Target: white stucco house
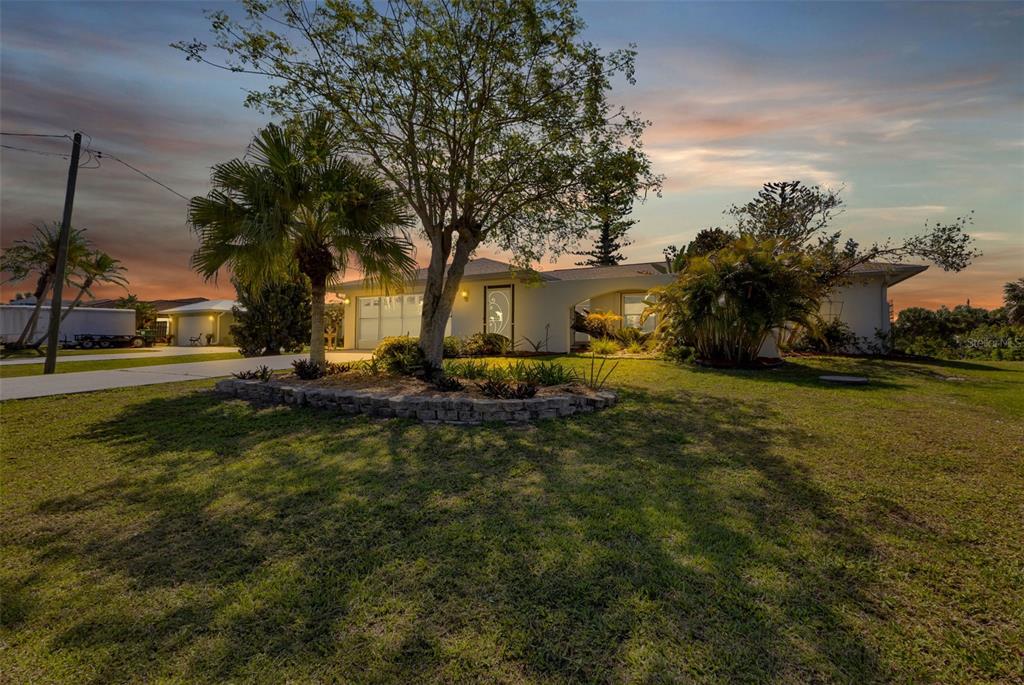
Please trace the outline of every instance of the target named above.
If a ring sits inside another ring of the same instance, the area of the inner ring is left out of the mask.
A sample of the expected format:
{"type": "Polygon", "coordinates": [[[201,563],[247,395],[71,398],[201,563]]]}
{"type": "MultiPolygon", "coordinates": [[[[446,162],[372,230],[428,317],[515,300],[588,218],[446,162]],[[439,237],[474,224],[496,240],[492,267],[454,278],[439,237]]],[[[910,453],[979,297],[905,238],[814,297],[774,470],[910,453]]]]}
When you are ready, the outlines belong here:
{"type": "MultiPolygon", "coordinates": [[[[645,297],[651,288],[669,283],[674,277],[663,262],[647,262],[604,267],[567,268],[540,272],[538,277],[514,272],[508,263],[484,258],[469,261],[445,333],[462,337],[485,331],[499,333],[511,339],[516,349],[530,349],[534,343],[547,352],[564,353],[586,337],[571,330],[575,310],[611,312],[623,317],[623,325],[639,326],[645,297]]],[[[344,349],[372,349],[384,336],[418,335],[426,271],[422,268],[403,293],[384,294],[360,281],[345,282],[337,290],[345,310],[344,349]]],[[[822,305],[822,314],[828,318],[839,317],[859,336],[873,338],[877,330],[888,331],[890,322],[888,288],[928,268],[914,265],[866,264],[856,269],[850,284],[836,290],[822,305]]],[[[762,351],[772,357],[773,347],[762,351]]],[[[645,327],[653,327],[654,321],[648,321],[645,327]]]]}
{"type": "Polygon", "coordinates": [[[166,321],[168,326],[168,334],[174,336],[175,345],[187,346],[191,344],[206,345],[234,345],[229,326],[235,321],[231,309],[239,304],[232,300],[220,299],[222,300],[208,300],[158,311],[158,320],[166,321]],[[212,336],[207,344],[207,335],[212,336]]]}

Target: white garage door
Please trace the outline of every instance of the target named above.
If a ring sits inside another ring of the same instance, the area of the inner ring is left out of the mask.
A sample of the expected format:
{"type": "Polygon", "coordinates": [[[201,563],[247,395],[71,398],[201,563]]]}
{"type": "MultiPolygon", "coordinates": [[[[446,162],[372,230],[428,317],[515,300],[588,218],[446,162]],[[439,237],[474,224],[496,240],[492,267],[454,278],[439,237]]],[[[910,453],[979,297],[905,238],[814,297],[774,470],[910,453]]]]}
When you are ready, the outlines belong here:
{"type": "MultiPolygon", "coordinates": [[[[383,337],[408,335],[415,337],[419,336],[423,297],[422,293],[401,295],[374,297],[357,297],[357,347],[361,349],[372,349],[383,337]]],[[[451,323],[450,318],[446,330],[446,336],[450,331],[451,323]]]]}

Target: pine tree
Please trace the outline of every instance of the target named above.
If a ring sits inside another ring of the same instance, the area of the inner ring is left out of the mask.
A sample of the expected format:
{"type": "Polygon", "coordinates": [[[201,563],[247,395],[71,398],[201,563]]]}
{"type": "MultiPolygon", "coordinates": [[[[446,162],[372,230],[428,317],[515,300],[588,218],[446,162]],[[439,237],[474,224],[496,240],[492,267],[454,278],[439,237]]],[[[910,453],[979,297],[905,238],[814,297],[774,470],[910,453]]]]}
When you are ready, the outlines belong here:
{"type": "Polygon", "coordinates": [[[653,174],[646,158],[635,150],[613,149],[607,146],[599,146],[597,153],[591,162],[585,175],[588,189],[587,196],[587,208],[594,221],[590,229],[596,236],[592,250],[573,253],[587,258],[576,264],[580,266],[613,266],[623,261],[624,257],[619,251],[633,242],[625,237],[636,220],[625,218],[630,214],[635,199],[643,202],[649,190],[660,194],[662,178],[653,174]]]}

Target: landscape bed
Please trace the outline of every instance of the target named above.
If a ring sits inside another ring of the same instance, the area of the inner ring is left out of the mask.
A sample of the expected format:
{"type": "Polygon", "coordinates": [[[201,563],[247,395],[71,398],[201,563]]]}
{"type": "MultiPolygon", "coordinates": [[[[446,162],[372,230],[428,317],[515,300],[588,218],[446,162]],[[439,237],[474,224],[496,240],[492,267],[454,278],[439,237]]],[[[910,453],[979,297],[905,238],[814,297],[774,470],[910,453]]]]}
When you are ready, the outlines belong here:
{"type": "Polygon", "coordinates": [[[500,399],[484,396],[474,384],[466,384],[464,390],[456,392],[442,392],[421,381],[412,378],[371,376],[339,381],[331,377],[306,381],[291,377],[266,381],[234,378],[217,381],[217,393],[260,403],[307,406],[349,414],[361,414],[383,418],[408,418],[430,423],[447,423],[461,425],[474,425],[487,422],[522,423],[543,419],[569,416],[614,406],[618,396],[612,391],[592,391],[578,383],[536,388],[535,396],[521,399],[500,399]]]}

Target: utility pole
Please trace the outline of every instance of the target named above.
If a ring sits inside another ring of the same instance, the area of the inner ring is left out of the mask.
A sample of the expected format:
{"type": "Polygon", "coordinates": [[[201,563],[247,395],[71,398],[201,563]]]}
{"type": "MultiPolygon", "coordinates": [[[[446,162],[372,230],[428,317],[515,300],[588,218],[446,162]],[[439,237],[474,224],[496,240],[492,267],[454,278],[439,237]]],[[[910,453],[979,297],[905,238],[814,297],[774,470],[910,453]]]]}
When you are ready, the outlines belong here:
{"type": "Polygon", "coordinates": [[[44,366],[44,374],[54,374],[59,342],[59,331],[62,312],[62,293],[67,263],[72,210],[79,162],[82,133],[76,132],[74,136],[58,247],[56,269],[54,276],[46,358],[44,366]]]}

